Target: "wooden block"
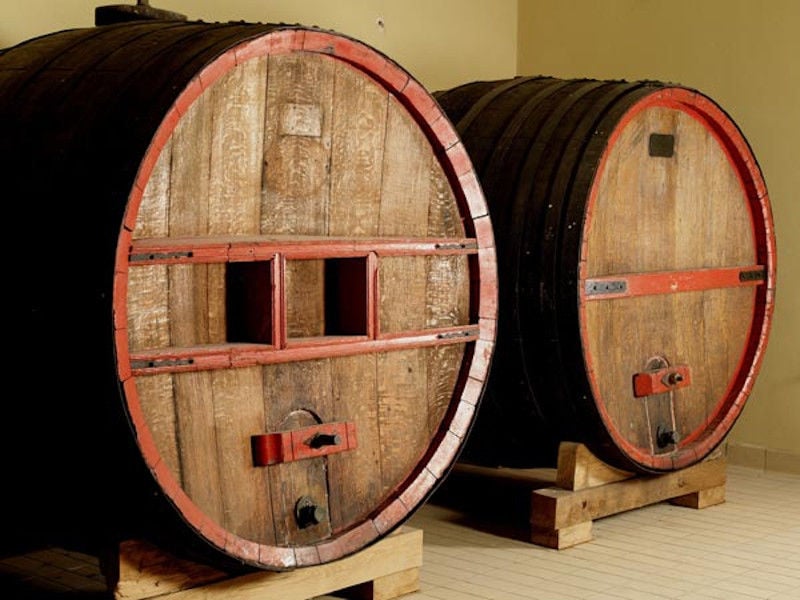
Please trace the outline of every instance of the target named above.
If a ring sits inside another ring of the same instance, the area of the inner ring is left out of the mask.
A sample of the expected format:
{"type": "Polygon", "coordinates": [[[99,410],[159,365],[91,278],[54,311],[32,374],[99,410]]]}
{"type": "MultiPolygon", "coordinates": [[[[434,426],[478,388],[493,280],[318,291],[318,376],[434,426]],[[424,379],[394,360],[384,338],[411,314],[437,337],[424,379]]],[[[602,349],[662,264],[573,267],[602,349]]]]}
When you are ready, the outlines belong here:
{"type": "MultiPolygon", "coordinates": [[[[148,598],[159,594],[170,593],[224,579],[229,577],[228,573],[195,562],[178,558],[147,542],[135,540],[121,542],[118,557],[118,571],[105,573],[111,587],[116,581],[115,592],[117,598],[148,598]]],[[[115,562],[113,558],[105,563],[112,568],[115,562]]]]}
{"type": "Polygon", "coordinates": [[[571,442],[563,442],[559,445],[558,464],[556,479],[557,486],[568,490],[579,490],[624,480],[634,477],[633,473],[615,468],[603,462],[593,455],[583,444],[571,442]]]}
{"type": "Polygon", "coordinates": [[[723,457],[717,457],[681,470],[654,476],[638,476],[597,486],[571,490],[551,487],[533,491],[531,499],[531,539],[534,543],[556,549],[566,548],[591,539],[591,524],[594,519],[603,517],[667,500],[679,505],[700,508],[724,502],[726,464],[723,457]]]}
{"type": "Polygon", "coordinates": [[[725,485],[719,486],[676,497],[669,500],[670,503],[675,505],[698,509],[723,503],[725,500],[725,485]]]}
{"type": "Polygon", "coordinates": [[[485,485],[476,486],[476,491],[489,488],[497,489],[499,483],[516,485],[530,493],[529,516],[530,527],[529,534],[531,542],[550,548],[562,549],[592,540],[592,521],[596,519],[668,500],[677,505],[702,508],[724,502],[726,461],[721,452],[714,452],[703,461],[687,468],[658,475],[641,475],[615,468],[599,460],[582,443],[562,442],[559,447],[558,469],[525,469],[481,466],[462,463],[455,464],[453,475],[480,478],[485,485]]]}
{"type": "Polygon", "coordinates": [[[707,489],[725,485],[725,462],[722,458],[711,461],[702,462],[686,469],[655,476],[642,476],[598,487],[572,491],[558,488],[546,488],[532,492],[532,508],[531,523],[536,526],[560,529],[588,521],[707,489]]]}
{"type": "Polygon", "coordinates": [[[355,586],[344,589],[336,593],[335,596],[354,600],[389,600],[420,590],[420,569],[416,567],[378,578],[355,586]]]}
{"type": "Polygon", "coordinates": [[[420,590],[420,568],[416,567],[410,569],[376,579],[372,581],[373,592],[370,600],[390,600],[397,597],[420,590]]]}
{"type": "Polygon", "coordinates": [[[562,549],[574,546],[592,540],[592,521],[585,522],[555,530],[550,528],[534,526],[531,529],[531,541],[536,544],[542,546],[555,549],[562,549]]]}
{"type": "Polygon", "coordinates": [[[176,559],[161,551],[146,546],[144,553],[138,556],[127,553],[121,556],[119,579],[113,591],[116,600],[140,600],[156,597],[167,600],[223,600],[262,600],[266,598],[279,598],[283,600],[302,600],[371,582],[364,590],[372,600],[387,599],[419,589],[419,569],[422,564],[422,530],[405,527],[350,556],[328,563],[282,572],[258,572],[240,576],[231,576],[215,569],[176,559]]]}

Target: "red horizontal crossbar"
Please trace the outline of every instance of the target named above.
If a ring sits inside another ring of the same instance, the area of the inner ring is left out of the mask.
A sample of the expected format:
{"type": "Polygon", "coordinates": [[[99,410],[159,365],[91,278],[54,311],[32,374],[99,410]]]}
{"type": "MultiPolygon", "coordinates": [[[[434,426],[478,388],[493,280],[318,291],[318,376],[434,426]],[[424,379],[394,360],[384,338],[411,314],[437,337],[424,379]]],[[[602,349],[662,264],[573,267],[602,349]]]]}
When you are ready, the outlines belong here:
{"type": "Polygon", "coordinates": [[[364,336],[328,336],[295,340],[289,339],[285,348],[258,344],[226,344],[180,348],[171,348],[134,352],[130,354],[131,374],[135,376],[223,369],[291,362],[330,357],[382,352],[461,343],[476,342],[480,334],[477,324],[459,327],[439,328],[380,336],[376,339],[368,339],[364,336]]]}
{"type": "Polygon", "coordinates": [[[586,301],[697,291],[731,287],[754,286],[764,284],[766,276],[765,268],[760,264],[743,267],[737,267],[643,273],[630,273],[587,279],[582,287],[581,294],[586,301]]]}
{"type": "Polygon", "coordinates": [[[334,238],[313,236],[269,237],[214,236],[210,237],[171,238],[154,238],[137,240],[132,243],[129,254],[130,266],[160,264],[217,263],[268,260],[279,254],[290,260],[336,258],[365,256],[373,252],[380,256],[478,254],[477,240],[473,238],[334,238]]]}

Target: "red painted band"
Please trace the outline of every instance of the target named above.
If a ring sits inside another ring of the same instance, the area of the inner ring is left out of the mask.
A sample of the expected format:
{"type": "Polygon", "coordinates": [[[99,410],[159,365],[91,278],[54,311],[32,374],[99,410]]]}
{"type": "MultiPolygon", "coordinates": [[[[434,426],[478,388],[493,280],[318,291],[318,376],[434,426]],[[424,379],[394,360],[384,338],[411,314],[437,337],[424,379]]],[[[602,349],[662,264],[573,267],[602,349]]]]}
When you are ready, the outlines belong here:
{"type": "Polygon", "coordinates": [[[582,288],[583,300],[587,301],[655,295],[736,287],[761,285],[765,283],[764,267],[759,265],[724,268],[613,275],[586,280],[582,288]],[[614,291],[613,285],[620,282],[624,284],[624,288],[614,291]],[[594,289],[604,291],[590,292],[594,289]]]}
{"type": "Polygon", "coordinates": [[[198,347],[176,348],[131,353],[131,374],[137,376],[237,368],[331,357],[402,350],[416,348],[467,343],[478,340],[478,329],[474,326],[465,326],[396,333],[371,340],[363,336],[336,336],[288,340],[285,349],[269,345],[249,344],[228,344],[198,347]]]}
{"type": "Polygon", "coordinates": [[[296,260],[307,259],[341,258],[365,256],[371,253],[382,256],[467,255],[478,254],[478,244],[475,238],[383,238],[375,239],[307,238],[299,237],[285,240],[255,238],[248,240],[228,238],[165,238],[138,240],[131,243],[128,258],[131,267],[158,264],[188,264],[238,262],[270,260],[277,254],[296,260]]]}

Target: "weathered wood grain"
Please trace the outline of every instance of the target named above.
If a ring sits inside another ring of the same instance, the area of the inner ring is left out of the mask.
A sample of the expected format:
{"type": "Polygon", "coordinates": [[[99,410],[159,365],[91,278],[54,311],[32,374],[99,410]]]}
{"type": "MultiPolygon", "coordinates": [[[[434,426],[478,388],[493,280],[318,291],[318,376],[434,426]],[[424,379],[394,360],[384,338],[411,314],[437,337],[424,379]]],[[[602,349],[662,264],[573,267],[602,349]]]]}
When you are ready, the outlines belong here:
{"type": "Polygon", "coordinates": [[[220,470],[219,479],[223,513],[223,524],[226,529],[245,539],[267,544],[275,543],[275,531],[269,503],[270,491],[267,474],[262,470],[253,467],[250,436],[259,431],[253,431],[256,424],[265,422],[263,379],[261,367],[213,371],[211,377],[214,411],[214,421],[217,443],[217,462],[220,470]]]}

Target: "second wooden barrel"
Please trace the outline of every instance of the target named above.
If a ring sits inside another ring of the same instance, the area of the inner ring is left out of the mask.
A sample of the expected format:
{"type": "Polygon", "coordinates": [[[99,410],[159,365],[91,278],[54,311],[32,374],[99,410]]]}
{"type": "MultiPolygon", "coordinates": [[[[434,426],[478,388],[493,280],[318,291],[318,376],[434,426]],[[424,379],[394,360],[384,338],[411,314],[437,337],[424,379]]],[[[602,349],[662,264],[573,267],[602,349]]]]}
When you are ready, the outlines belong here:
{"type": "Polygon", "coordinates": [[[771,322],[776,271],[775,243],[770,206],[762,173],[740,129],[718,104],[699,91],[665,83],[558,79],[547,77],[519,77],[506,80],[473,82],[435,94],[469,151],[487,198],[497,240],[500,300],[497,347],[484,401],[463,460],[494,465],[552,466],[560,441],[582,442],[607,463],[629,470],[655,473],[683,468],[703,459],[723,440],[744,407],[761,363],[771,322]]]}
{"type": "Polygon", "coordinates": [[[14,496],[3,525],[5,541],[103,544],[140,536],[214,564],[280,570],[333,561],[371,544],[406,520],[440,482],[461,449],[482,391],[493,347],[496,294],[493,237],[484,199],[463,144],[431,95],[398,64],[357,40],[316,28],[269,24],[160,21],[123,24],[58,32],[28,41],[0,53],[0,102],[2,177],[25,230],[18,289],[27,291],[29,321],[18,344],[29,358],[24,400],[13,404],[3,423],[3,455],[16,457],[4,478],[14,496]]]}

